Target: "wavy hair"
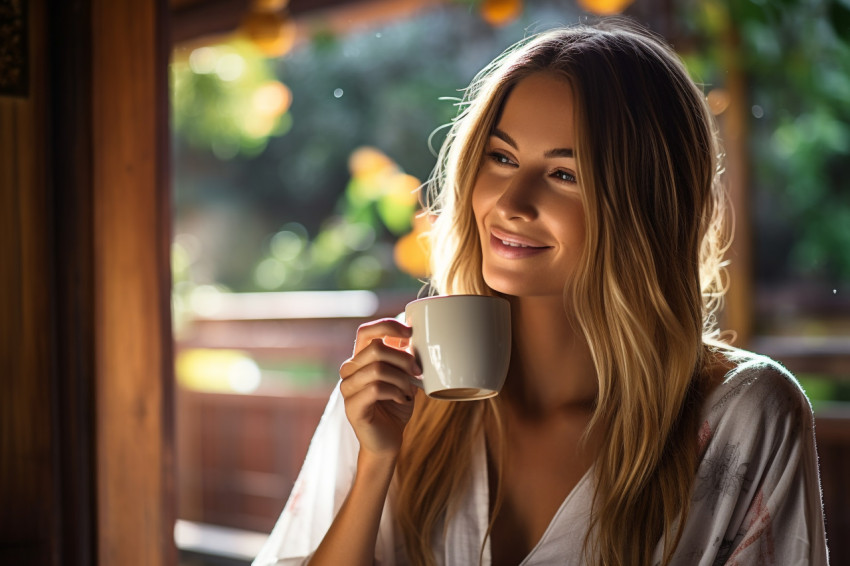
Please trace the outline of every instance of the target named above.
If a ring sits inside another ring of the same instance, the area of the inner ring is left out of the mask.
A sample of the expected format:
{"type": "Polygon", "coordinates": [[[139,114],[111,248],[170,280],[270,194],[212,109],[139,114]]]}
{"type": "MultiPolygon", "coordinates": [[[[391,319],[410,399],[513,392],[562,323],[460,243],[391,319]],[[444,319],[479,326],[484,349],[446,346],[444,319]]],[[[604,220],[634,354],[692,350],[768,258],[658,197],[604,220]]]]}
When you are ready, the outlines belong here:
{"type": "MultiPolygon", "coordinates": [[[[681,535],[698,459],[697,430],[701,392],[710,359],[707,341],[716,336],[715,315],[724,294],[723,260],[729,233],[724,223],[726,196],[720,182],[721,154],[716,128],[702,93],[673,51],[660,39],[632,23],[618,18],[593,25],[553,30],[522,40],[481,71],[465,92],[428,185],[430,212],[437,216],[432,231],[432,288],[439,293],[494,294],[481,275],[482,254],[471,203],[472,190],[488,139],[513,84],[536,72],[554,73],[569,83],[574,93],[577,169],[586,218],[586,237],[577,272],[564,291],[565,308],[570,308],[590,349],[598,378],[598,399],[588,428],[605,431],[594,469],[594,493],[591,522],[584,545],[587,562],[608,566],[649,564],[658,541],[663,541],[663,563],[668,565],[681,535]]],[[[496,450],[491,456],[500,472],[505,445],[499,399],[449,404],[422,396],[408,428],[398,467],[397,513],[410,560],[417,565],[433,565],[432,542],[449,523],[453,503],[466,486],[477,431],[485,431],[496,450]]],[[[491,515],[491,527],[501,499],[501,487],[497,487],[496,506],[491,515]]]]}

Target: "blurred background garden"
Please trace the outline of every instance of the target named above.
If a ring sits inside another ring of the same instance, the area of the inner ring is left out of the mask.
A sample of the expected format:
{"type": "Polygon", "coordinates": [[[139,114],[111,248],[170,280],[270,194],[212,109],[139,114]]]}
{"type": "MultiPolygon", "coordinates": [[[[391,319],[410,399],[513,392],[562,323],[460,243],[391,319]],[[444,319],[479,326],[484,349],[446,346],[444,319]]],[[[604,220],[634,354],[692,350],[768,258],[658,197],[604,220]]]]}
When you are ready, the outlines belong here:
{"type": "MultiPolygon", "coordinates": [[[[531,33],[613,12],[629,15],[667,38],[702,85],[721,126],[729,161],[727,177],[736,211],[736,243],[730,254],[732,293],[723,322],[737,334],[737,344],[775,356],[798,374],[820,414],[846,414],[844,402],[850,401],[850,42],[849,0],[564,0],[392,0],[319,3],[292,16],[285,0],[251,2],[230,31],[189,38],[175,46],[171,62],[173,207],[173,308],[176,339],[179,509],[186,549],[198,524],[267,533],[281,509],[340,364],[350,351],[354,328],[365,319],[394,315],[418,293],[427,274],[427,252],[418,236],[426,229],[416,189],[428,178],[447,124],[456,113],[456,100],[476,72],[509,44],[531,33]]],[[[214,560],[200,552],[185,560],[214,560]]]]}

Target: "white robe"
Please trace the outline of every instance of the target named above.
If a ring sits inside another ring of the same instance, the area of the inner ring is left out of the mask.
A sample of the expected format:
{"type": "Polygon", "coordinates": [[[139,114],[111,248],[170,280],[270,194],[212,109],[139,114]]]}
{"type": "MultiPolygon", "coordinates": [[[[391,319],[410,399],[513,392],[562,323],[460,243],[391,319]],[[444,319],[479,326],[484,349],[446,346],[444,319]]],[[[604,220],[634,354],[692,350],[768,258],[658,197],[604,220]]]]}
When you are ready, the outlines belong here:
{"type": "MultiPolygon", "coordinates": [[[[738,364],[705,401],[699,439],[702,454],[686,524],[672,563],[677,566],[748,565],[828,565],[820,486],[811,406],[795,378],[773,360],[738,350],[729,356],[738,364]]],[[[347,494],[353,480],[359,446],[346,416],[338,386],[333,392],[308,451],[305,462],[281,516],[252,566],[305,564],[322,539],[347,494]]],[[[447,566],[469,566],[477,564],[488,523],[489,498],[485,443],[482,435],[473,461],[472,482],[448,527],[445,540],[434,540],[436,563],[447,566]]],[[[562,503],[539,542],[526,557],[521,565],[583,565],[582,547],[588,525],[593,491],[592,467],[562,503]]],[[[393,529],[392,488],[383,511],[376,548],[376,565],[389,566],[407,565],[401,535],[393,529]]],[[[491,565],[489,540],[484,543],[482,566],[491,565]]],[[[653,562],[660,563],[663,543],[659,540],[653,562]]]]}

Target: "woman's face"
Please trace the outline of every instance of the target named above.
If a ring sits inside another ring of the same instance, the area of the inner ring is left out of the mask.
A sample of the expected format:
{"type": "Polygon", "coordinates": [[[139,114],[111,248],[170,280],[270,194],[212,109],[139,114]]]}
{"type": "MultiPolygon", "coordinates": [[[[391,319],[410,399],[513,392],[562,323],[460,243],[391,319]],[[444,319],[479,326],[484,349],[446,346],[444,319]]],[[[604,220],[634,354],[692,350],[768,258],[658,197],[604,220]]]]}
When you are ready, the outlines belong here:
{"type": "Polygon", "coordinates": [[[472,204],[482,246],[484,281],[495,291],[514,296],[562,296],[565,285],[573,275],[585,240],[585,218],[574,155],[575,135],[573,120],[573,96],[569,83],[551,74],[537,73],[520,80],[508,96],[502,113],[487,143],[484,157],[473,189],[472,204]]]}

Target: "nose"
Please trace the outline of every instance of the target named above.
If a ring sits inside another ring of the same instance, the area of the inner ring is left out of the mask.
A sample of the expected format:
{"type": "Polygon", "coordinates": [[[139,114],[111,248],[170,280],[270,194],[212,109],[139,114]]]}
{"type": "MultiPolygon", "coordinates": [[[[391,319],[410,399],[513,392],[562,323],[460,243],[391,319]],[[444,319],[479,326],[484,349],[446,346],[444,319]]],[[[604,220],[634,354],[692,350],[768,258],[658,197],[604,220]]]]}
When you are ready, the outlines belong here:
{"type": "Polygon", "coordinates": [[[535,219],[539,213],[536,199],[538,188],[529,176],[517,174],[511,180],[503,189],[496,202],[495,207],[500,216],[507,220],[518,220],[529,221],[535,219]]]}

